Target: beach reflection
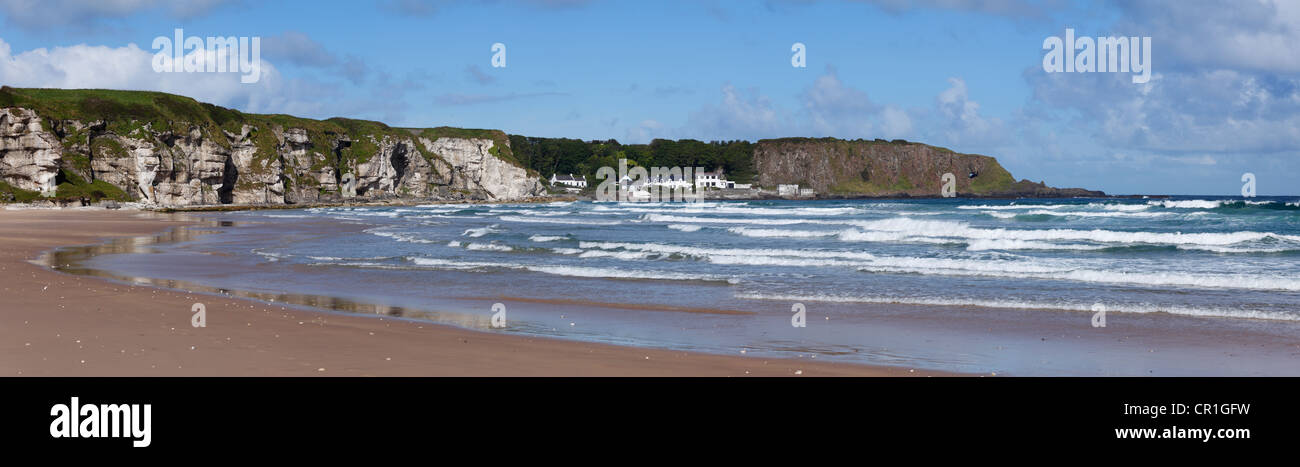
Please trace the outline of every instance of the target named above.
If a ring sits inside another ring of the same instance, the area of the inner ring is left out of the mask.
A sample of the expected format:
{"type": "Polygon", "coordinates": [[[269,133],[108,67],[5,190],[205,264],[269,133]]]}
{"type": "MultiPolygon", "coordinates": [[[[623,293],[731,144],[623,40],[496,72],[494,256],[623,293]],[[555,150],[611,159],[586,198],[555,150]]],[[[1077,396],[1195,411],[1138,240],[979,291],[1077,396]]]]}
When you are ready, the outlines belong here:
{"type": "Polygon", "coordinates": [[[326,295],[253,291],[208,286],[191,281],[130,275],[88,266],[89,261],[97,256],[120,254],[158,254],[157,245],[192,241],[199,236],[217,233],[212,227],[235,227],[237,223],[229,221],[214,221],[191,227],[178,227],[157,235],[113,239],[101,244],[60,248],[43,254],[35,263],[55,270],[75,275],[97,277],[130,284],[256,300],[272,304],[312,308],[329,311],[429,321],[469,328],[491,329],[490,317],[442,310],[431,310],[364,302],[326,295]]]}

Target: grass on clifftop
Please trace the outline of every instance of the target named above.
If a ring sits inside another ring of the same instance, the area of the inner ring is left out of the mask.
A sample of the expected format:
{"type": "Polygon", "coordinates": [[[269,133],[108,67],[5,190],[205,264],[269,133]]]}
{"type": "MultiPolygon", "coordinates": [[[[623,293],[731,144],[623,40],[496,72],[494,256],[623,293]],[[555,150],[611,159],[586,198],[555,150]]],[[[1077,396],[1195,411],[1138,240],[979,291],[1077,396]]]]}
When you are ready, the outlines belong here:
{"type": "MultiPolygon", "coordinates": [[[[759,144],[804,144],[833,145],[843,154],[853,154],[852,147],[856,145],[865,145],[869,147],[879,145],[889,145],[902,146],[913,145],[925,147],[940,155],[957,155],[989,159],[980,173],[972,180],[968,191],[973,194],[987,194],[1013,192],[1017,187],[1013,176],[992,157],[975,154],[958,153],[947,148],[899,139],[891,140],[877,139],[871,140],[863,139],[849,140],[830,137],[815,138],[807,137],[789,137],[783,138],[759,140],[759,144]]],[[[915,184],[905,176],[888,183],[873,180],[868,182],[865,176],[859,177],[842,174],[838,181],[828,189],[834,194],[865,194],[878,195],[908,192],[916,188],[915,184]]]]}
{"type": "Polygon", "coordinates": [[[1015,181],[1012,175],[994,159],[972,182],[970,188],[972,192],[979,194],[985,194],[1007,192],[1014,191],[1014,187],[1015,181]]]}
{"type": "Polygon", "coordinates": [[[530,169],[516,158],[509,143],[509,137],[504,131],[498,130],[453,128],[453,127],[441,127],[418,129],[407,129],[418,136],[434,141],[441,137],[471,139],[488,139],[494,142],[493,146],[489,150],[490,154],[518,167],[527,169],[529,175],[538,176],[535,170],[530,169]]]}
{"type": "MultiPolygon", "coordinates": [[[[0,87],[0,108],[21,107],[34,110],[43,118],[56,121],[77,120],[85,123],[104,121],[108,129],[121,136],[129,136],[148,124],[156,131],[188,132],[196,125],[209,135],[216,135],[222,130],[238,134],[243,125],[250,125],[269,136],[272,126],[306,129],[314,150],[323,154],[331,152],[336,138],[345,137],[353,143],[343,151],[343,162],[366,163],[379,151],[376,142],[387,136],[410,138],[412,133],[436,139],[441,136],[492,139],[495,143],[491,153],[514,165],[524,167],[515,159],[508,146],[508,137],[500,130],[477,130],[444,127],[408,130],[397,129],[380,122],[342,118],[318,120],[279,114],[250,114],[205,103],[187,97],[159,92],[88,89],[73,89],[75,90],[0,87]]],[[[268,159],[275,154],[275,138],[255,138],[258,152],[254,159],[268,159]]],[[[224,146],[228,144],[225,138],[211,137],[212,141],[224,146]]]]}

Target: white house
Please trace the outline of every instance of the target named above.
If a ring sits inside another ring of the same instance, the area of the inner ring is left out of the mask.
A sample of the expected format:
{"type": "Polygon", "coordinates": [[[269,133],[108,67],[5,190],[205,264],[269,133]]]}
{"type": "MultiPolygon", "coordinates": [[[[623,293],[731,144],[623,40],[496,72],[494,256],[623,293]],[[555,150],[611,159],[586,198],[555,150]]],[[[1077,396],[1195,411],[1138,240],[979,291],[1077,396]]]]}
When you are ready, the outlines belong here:
{"type": "Polygon", "coordinates": [[[623,187],[634,190],[644,190],[650,187],[661,187],[667,189],[688,189],[693,185],[683,177],[671,174],[666,176],[651,177],[634,182],[631,176],[625,175],[620,179],[620,183],[623,187]]]}
{"type": "Polygon", "coordinates": [[[778,188],[778,195],[783,196],[797,196],[800,192],[799,185],[795,184],[779,184],[777,188],[778,188]]]}
{"type": "Polygon", "coordinates": [[[696,174],[695,183],[697,187],[706,188],[728,188],[728,184],[723,170],[720,168],[712,171],[696,174]]]}
{"type": "Polygon", "coordinates": [[[572,174],[562,175],[554,173],[550,179],[551,186],[559,185],[563,185],[567,187],[584,188],[588,185],[585,177],[576,177],[572,174]]]}

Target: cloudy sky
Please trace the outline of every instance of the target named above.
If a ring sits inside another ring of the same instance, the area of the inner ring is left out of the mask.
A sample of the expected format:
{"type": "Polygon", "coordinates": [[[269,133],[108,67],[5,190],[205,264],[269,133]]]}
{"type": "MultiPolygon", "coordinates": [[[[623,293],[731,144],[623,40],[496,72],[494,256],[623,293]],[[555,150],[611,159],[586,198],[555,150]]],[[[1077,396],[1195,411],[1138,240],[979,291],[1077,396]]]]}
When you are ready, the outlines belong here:
{"type": "Polygon", "coordinates": [[[1143,0],[1074,2],[1069,0],[694,0],[661,2],[637,0],[416,0],[267,2],[247,0],[0,0],[0,84],[21,87],[144,89],[177,93],[249,112],[374,119],[398,126],[453,126],[503,129],[513,134],[645,142],[653,138],[750,139],[789,136],[908,139],[999,158],[1014,175],[1059,186],[1078,186],[1118,193],[1239,194],[1243,172],[1256,173],[1260,195],[1300,195],[1300,0],[1143,0]],[[263,74],[257,83],[245,84],[233,73],[155,73],[151,65],[154,38],[171,36],[178,27],[188,36],[260,36],[263,74]],[[1152,80],[1138,85],[1125,73],[1045,73],[1043,41],[1068,29],[1080,36],[1151,36],[1152,80]],[[791,67],[791,45],[806,45],[806,68],[791,67]],[[506,67],[492,67],[493,43],[506,44],[506,67]]]}

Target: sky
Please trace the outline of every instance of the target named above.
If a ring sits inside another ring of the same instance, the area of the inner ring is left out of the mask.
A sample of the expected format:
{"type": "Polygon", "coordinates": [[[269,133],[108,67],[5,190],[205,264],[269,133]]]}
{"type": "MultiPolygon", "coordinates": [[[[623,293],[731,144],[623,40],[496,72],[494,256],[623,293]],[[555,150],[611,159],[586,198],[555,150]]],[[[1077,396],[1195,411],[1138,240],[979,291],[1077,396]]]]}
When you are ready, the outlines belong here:
{"type": "Polygon", "coordinates": [[[655,138],[725,140],[799,136],[904,139],[995,157],[1015,176],[1056,186],[1098,189],[1114,194],[1241,194],[1243,173],[1255,173],[1258,195],[1300,195],[1300,0],[915,0],[683,0],[390,0],[364,1],[140,0],[0,0],[0,84],[18,87],[135,89],[171,92],[247,112],[370,119],[401,127],[447,126],[502,129],[511,134],[645,143],[655,138]],[[178,27],[188,36],[260,37],[261,74],[255,83],[242,83],[238,73],[158,73],[152,67],[155,37],[172,37],[178,27]],[[1151,37],[1149,82],[1134,84],[1131,73],[1050,73],[1044,70],[1045,39],[1065,36],[1068,27],[1078,36],[1151,37]],[[794,43],[804,44],[804,67],[792,66],[794,43]],[[497,43],[504,44],[504,67],[492,66],[497,43]]]}

